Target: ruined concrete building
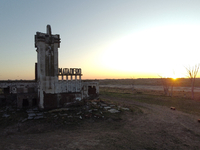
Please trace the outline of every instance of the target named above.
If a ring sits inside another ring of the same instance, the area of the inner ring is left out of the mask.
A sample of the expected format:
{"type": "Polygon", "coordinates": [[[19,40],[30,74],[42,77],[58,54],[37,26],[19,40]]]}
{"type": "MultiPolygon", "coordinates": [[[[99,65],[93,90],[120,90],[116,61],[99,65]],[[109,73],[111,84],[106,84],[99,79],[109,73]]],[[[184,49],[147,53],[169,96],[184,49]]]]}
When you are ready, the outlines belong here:
{"type": "Polygon", "coordinates": [[[37,106],[42,109],[49,109],[61,107],[64,107],[73,102],[77,100],[81,100],[97,96],[99,92],[99,86],[97,80],[81,80],[82,73],[80,68],[58,68],[58,49],[60,46],[60,36],[57,34],[52,34],[50,25],[47,25],[47,29],[46,33],[36,32],[35,39],[35,44],[37,55],[37,63],[35,63],[35,80],[30,81],[24,80],[19,80],[21,81],[16,80],[0,81],[0,98],[1,104],[15,103],[18,108],[37,106]]]}

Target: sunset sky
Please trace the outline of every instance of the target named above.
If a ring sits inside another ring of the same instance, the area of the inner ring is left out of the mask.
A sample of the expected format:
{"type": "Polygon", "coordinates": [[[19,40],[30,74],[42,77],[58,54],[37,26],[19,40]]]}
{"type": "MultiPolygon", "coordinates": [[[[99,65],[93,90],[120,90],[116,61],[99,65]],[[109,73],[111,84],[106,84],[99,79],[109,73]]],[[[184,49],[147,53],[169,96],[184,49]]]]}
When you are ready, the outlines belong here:
{"type": "Polygon", "coordinates": [[[60,34],[61,40],[59,51],[59,68],[82,68],[83,79],[94,79],[135,78],[156,78],[160,76],[167,77],[186,77],[186,71],[185,67],[193,66],[200,63],[200,0],[94,0],[32,0],[0,0],[0,80],[15,79],[34,79],[34,65],[37,60],[37,56],[36,49],[34,45],[34,36],[37,31],[46,33],[46,24],[51,24],[52,34],[60,34]]]}

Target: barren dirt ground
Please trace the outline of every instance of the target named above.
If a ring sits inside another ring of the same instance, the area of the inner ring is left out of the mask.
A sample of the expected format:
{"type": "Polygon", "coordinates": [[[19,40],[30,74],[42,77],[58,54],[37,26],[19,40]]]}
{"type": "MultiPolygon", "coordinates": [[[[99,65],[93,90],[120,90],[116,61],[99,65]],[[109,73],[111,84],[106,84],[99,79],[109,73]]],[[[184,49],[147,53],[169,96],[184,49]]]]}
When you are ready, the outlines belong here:
{"type": "Polygon", "coordinates": [[[34,150],[38,149],[51,150],[85,150],[90,149],[103,150],[101,149],[110,150],[126,149],[129,150],[136,150],[167,149],[178,149],[182,150],[195,149],[200,149],[200,123],[197,121],[200,117],[193,115],[184,113],[177,110],[172,110],[167,107],[143,103],[137,102],[133,100],[109,97],[101,94],[100,98],[120,103],[122,102],[135,108],[135,111],[123,111],[118,114],[113,114],[105,119],[85,119],[80,121],[77,125],[69,126],[64,126],[58,127],[48,123],[37,121],[38,122],[29,121],[20,124],[21,129],[19,132],[17,124],[5,128],[1,128],[0,137],[0,149],[11,150],[34,150]]]}

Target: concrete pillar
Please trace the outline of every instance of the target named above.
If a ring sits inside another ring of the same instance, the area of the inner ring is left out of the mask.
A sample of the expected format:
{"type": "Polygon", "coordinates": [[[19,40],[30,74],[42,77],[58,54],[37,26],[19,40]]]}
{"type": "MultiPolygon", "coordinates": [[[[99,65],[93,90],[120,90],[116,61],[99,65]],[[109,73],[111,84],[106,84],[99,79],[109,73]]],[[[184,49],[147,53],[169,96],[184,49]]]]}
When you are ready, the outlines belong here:
{"type": "Polygon", "coordinates": [[[77,81],[77,75],[75,75],[75,88],[77,93],[77,84],[78,86],[77,81]]]}
{"type": "Polygon", "coordinates": [[[67,88],[67,89],[66,93],[67,92],[69,91],[68,87],[69,89],[68,83],[69,85],[68,79],[68,75],[66,75],[67,88]]]}
{"type": "Polygon", "coordinates": [[[60,37],[58,34],[54,35],[51,34],[51,29],[50,25],[47,25],[47,33],[36,32],[35,39],[35,46],[37,49],[37,73],[39,88],[39,97],[40,101],[39,106],[41,108],[43,108],[44,101],[44,97],[43,92],[48,93],[52,93],[50,94],[57,93],[58,91],[58,49],[60,46],[60,37]]]}

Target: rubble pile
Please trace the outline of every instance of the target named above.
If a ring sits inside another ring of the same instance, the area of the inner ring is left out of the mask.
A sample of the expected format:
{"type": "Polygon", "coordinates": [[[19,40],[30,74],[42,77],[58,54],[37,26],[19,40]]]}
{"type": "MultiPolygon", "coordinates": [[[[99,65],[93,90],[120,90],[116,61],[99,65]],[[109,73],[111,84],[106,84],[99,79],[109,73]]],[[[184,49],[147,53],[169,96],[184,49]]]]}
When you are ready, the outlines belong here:
{"type": "Polygon", "coordinates": [[[39,108],[31,108],[24,110],[14,109],[10,107],[1,108],[0,112],[1,118],[1,120],[6,119],[10,120],[14,120],[22,123],[29,120],[35,120],[42,119],[47,122],[51,122],[58,123],[67,124],[70,122],[74,122],[78,120],[89,119],[94,119],[92,120],[99,119],[106,119],[106,114],[111,113],[109,114],[119,113],[122,111],[129,111],[129,108],[125,108],[120,106],[112,105],[114,104],[109,104],[99,99],[97,100],[87,100],[83,102],[82,103],[82,104],[79,103],[70,107],[66,108],[60,108],[47,111],[41,111],[37,109],[39,108]]]}

